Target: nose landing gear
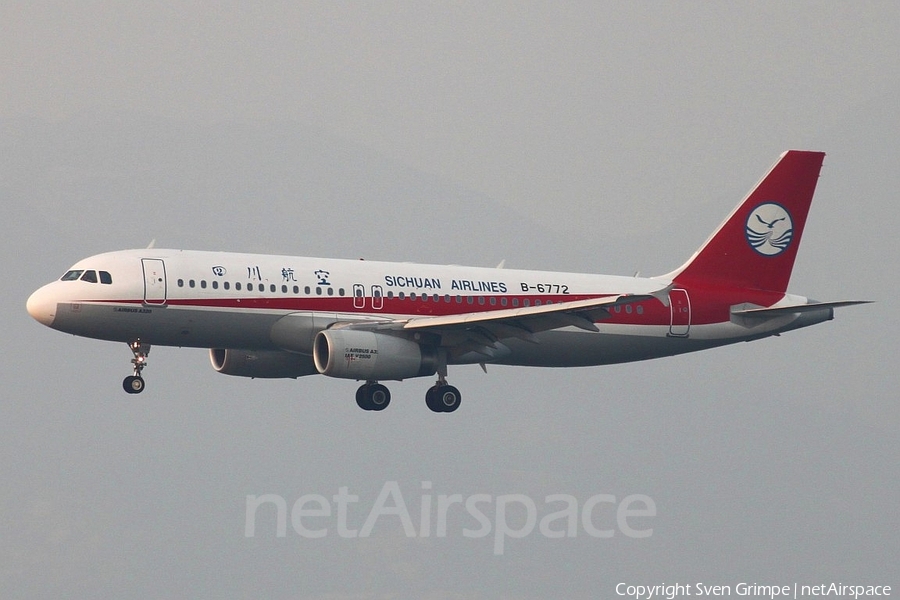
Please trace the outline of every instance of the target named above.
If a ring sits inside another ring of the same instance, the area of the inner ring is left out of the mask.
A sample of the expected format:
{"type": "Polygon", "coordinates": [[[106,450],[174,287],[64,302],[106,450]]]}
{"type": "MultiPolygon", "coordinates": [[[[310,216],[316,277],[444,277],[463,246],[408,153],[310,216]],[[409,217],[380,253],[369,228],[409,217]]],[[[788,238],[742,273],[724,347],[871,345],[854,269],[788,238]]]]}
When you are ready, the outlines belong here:
{"type": "Polygon", "coordinates": [[[145,387],[145,382],[141,375],[143,369],[147,364],[146,360],[150,350],[150,345],[142,343],[139,339],[129,343],[129,347],[135,357],[131,361],[133,365],[133,375],[125,378],[123,381],[123,389],[130,394],[137,394],[142,392],[145,387]]]}

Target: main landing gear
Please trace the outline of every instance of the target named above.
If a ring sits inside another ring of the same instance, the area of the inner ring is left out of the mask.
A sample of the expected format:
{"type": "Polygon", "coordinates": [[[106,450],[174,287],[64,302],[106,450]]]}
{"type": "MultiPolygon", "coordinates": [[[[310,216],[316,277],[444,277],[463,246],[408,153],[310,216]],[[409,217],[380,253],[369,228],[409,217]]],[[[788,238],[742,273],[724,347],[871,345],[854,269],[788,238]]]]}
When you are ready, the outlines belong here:
{"type": "Polygon", "coordinates": [[[129,347],[134,355],[132,362],[134,370],[132,376],[126,377],[123,381],[123,387],[126,392],[130,394],[137,394],[142,392],[145,387],[145,382],[141,375],[143,368],[147,365],[146,360],[150,350],[150,344],[143,344],[139,339],[129,343],[129,347]]]}
{"type": "MultiPolygon", "coordinates": [[[[461,400],[461,394],[457,388],[448,384],[442,376],[426,393],[426,405],[434,412],[453,412],[459,407],[461,400]]],[[[359,407],[368,411],[382,411],[390,404],[391,394],[387,387],[374,381],[369,381],[358,388],[356,395],[356,401],[359,407]]]]}
{"type": "Polygon", "coordinates": [[[437,368],[438,379],[434,385],[426,391],[426,404],[431,411],[436,412],[453,412],[458,409],[461,401],[461,394],[457,388],[448,384],[446,380],[447,374],[447,364],[446,355],[444,355],[437,368]]]}
{"type": "Polygon", "coordinates": [[[426,393],[426,404],[431,411],[436,412],[453,412],[459,407],[461,400],[461,395],[458,389],[451,385],[447,384],[445,379],[442,376],[426,393]]]}
{"type": "Polygon", "coordinates": [[[385,409],[390,403],[391,395],[387,387],[374,381],[370,381],[358,388],[356,395],[356,401],[359,407],[364,410],[373,411],[380,411],[385,409]]]}

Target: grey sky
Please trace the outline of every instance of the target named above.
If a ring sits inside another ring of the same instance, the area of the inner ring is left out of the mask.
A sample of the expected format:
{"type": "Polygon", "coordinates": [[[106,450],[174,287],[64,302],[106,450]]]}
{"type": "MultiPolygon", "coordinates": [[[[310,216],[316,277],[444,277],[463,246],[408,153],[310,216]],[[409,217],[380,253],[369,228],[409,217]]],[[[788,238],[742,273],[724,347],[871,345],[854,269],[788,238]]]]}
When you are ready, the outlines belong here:
{"type": "Polygon", "coordinates": [[[899,441],[896,284],[898,203],[900,10],[892,3],[407,3],[161,4],[8,2],[0,6],[0,242],[7,272],[2,290],[4,414],[0,426],[0,596],[11,598],[60,597],[494,598],[613,597],[616,582],[808,583],[835,582],[897,585],[899,441]],[[468,264],[624,274],[668,272],[687,257],[788,147],[828,152],[790,290],[819,299],[874,299],[878,304],[839,311],[835,321],[773,339],[660,361],[591,369],[456,368],[449,375],[463,393],[463,408],[446,419],[424,406],[425,379],[391,384],[394,402],[383,414],[364,413],[353,402],[354,383],[315,377],[292,381],[249,381],[215,374],[201,350],[153,348],[144,395],[129,398],[120,391],[131,354],[121,345],[64,336],[33,323],[23,308],[28,294],[85,255],[156,243],[161,246],[468,264]],[[415,520],[424,480],[436,494],[525,494],[542,504],[546,495],[648,494],[658,507],[649,539],[547,539],[536,533],[492,555],[492,539],[466,539],[461,512],[445,538],[406,538],[398,520],[387,516],[368,539],[274,537],[274,519],[261,512],[256,537],[244,537],[246,495],[279,494],[290,504],[304,494],[333,495],[346,486],[369,508],[387,481],[398,481],[415,520]]]}

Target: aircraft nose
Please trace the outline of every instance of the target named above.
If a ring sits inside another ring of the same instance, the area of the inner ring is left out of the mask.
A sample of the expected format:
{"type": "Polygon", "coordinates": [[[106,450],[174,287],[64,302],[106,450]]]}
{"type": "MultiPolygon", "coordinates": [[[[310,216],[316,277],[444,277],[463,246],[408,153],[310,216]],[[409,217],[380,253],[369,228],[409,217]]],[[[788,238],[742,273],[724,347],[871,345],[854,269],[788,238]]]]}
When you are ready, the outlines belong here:
{"type": "Polygon", "coordinates": [[[47,326],[51,326],[55,318],[57,307],[57,303],[51,290],[48,289],[49,286],[45,286],[35,291],[28,299],[26,306],[28,313],[37,321],[47,326]]]}

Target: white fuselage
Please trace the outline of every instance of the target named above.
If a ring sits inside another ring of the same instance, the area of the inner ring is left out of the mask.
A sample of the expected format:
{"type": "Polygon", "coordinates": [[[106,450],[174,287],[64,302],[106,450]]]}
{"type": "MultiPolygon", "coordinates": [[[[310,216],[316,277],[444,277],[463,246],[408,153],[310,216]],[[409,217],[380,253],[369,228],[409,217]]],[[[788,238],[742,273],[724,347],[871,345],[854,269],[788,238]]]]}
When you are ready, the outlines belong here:
{"type": "MultiPolygon", "coordinates": [[[[36,291],[27,304],[30,313],[40,322],[59,330],[91,338],[128,342],[138,339],[150,345],[287,351],[311,355],[314,333],[340,321],[390,321],[413,317],[450,315],[526,307],[623,294],[646,295],[671,285],[666,279],[384,262],[215,252],[149,249],[112,252],[91,257],[74,264],[68,273],[82,272],[81,278],[53,282],[36,291]],[[280,325],[286,317],[305,317],[309,326],[302,329],[280,325]],[[110,283],[82,279],[89,271],[109,273],[110,283]]],[[[582,366],[615,363],[665,356],[771,335],[831,318],[831,309],[767,320],[751,327],[731,321],[729,307],[743,303],[765,306],[806,303],[803,297],[743,292],[739,298],[720,291],[673,289],[665,296],[616,307],[590,331],[572,326],[538,332],[533,339],[505,338],[494,356],[462,352],[453,353],[450,363],[493,362],[503,364],[542,366],[582,366]]]]}

